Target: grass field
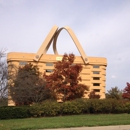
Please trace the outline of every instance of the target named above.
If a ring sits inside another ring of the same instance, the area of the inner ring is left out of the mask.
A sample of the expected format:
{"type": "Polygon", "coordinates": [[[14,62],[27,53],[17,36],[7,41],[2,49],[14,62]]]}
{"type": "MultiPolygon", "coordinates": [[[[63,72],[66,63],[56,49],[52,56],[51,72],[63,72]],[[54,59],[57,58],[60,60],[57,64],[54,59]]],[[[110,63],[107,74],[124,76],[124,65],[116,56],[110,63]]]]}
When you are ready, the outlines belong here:
{"type": "Polygon", "coordinates": [[[61,128],[74,127],[91,126],[100,126],[117,125],[126,125],[130,124],[130,114],[101,114],[99,115],[81,115],[65,116],[51,117],[37,118],[19,119],[4,120],[0,120],[0,130],[34,130],[48,128],[61,128]]]}

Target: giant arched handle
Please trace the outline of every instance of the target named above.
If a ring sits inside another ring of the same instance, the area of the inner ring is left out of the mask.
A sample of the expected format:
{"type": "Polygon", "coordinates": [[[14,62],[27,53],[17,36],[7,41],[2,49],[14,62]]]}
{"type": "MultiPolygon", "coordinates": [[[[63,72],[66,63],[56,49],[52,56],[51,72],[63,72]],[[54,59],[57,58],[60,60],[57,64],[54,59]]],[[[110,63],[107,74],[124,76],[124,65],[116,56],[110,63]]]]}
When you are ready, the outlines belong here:
{"type": "Polygon", "coordinates": [[[54,37],[53,44],[53,49],[55,54],[58,55],[58,52],[56,47],[57,39],[61,31],[64,29],[68,32],[75,44],[83,59],[86,65],[89,61],[88,62],[88,58],[85,53],[77,38],[75,34],[74,33],[71,28],[67,27],[63,27],[58,30],[57,31],[54,37]]]}
{"type": "Polygon", "coordinates": [[[42,54],[46,54],[47,51],[51,44],[55,34],[58,29],[58,27],[57,26],[53,26],[53,27],[48,34],[41,46],[36,54],[33,59],[36,61],[40,61],[39,60],[42,55],[42,54]]]}
{"type": "Polygon", "coordinates": [[[38,51],[34,57],[35,62],[36,61],[40,61],[39,60],[42,55],[42,54],[46,54],[46,53],[52,42],[53,40],[53,49],[55,54],[58,55],[57,49],[56,46],[57,39],[61,31],[64,29],[68,32],[75,44],[82,57],[85,64],[89,63],[88,57],[86,55],[76,36],[72,30],[68,27],[65,27],[59,29],[59,31],[57,26],[53,26],[53,27],[45,39],[38,51]]]}

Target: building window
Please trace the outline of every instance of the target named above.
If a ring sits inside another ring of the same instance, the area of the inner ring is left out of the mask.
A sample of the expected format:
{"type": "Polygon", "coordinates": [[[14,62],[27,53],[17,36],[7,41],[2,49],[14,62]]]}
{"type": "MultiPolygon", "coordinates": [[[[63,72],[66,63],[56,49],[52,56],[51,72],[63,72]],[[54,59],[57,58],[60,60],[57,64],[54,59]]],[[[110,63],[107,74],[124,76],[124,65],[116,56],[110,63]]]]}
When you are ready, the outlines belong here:
{"type": "Polygon", "coordinates": [[[101,66],[97,65],[93,65],[93,68],[99,68],[101,66]]]}
{"type": "Polygon", "coordinates": [[[100,86],[100,83],[93,83],[93,86],[100,86]]]}
{"type": "Polygon", "coordinates": [[[29,62],[22,61],[18,63],[20,64],[18,65],[25,65],[29,62]]]}
{"type": "Polygon", "coordinates": [[[53,66],[53,63],[46,63],[46,66],[53,66]]]}
{"type": "Polygon", "coordinates": [[[98,71],[93,71],[93,74],[100,74],[100,72],[98,71]]]}
{"type": "Polygon", "coordinates": [[[94,89],[95,92],[100,92],[100,89],[94,89]]]}
{"type": "Polygon", "coordinates": [[[100,77],[93,77],[93,80],[100,80],[100,77]]]}
{"type": "Polygon", "coordinates": [[[48,69],[47,68],[46,72],[50,73],[54,71],[52,69],[48,69]]]}

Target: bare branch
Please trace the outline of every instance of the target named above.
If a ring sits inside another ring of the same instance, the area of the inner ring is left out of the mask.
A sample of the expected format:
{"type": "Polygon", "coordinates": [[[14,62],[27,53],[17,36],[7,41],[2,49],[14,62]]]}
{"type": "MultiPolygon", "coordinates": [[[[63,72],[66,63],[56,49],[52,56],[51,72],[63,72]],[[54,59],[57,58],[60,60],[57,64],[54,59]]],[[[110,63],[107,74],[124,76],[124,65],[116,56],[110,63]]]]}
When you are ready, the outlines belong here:
{"type": "Polygon", "coordinates": [[[7,97],[7,65],[6,60],[1,59],[4,58],[5,58],[6,54],[6,50],[8,49],[1,49],[0,52],[0,99],[8,98],[7,97]]]}

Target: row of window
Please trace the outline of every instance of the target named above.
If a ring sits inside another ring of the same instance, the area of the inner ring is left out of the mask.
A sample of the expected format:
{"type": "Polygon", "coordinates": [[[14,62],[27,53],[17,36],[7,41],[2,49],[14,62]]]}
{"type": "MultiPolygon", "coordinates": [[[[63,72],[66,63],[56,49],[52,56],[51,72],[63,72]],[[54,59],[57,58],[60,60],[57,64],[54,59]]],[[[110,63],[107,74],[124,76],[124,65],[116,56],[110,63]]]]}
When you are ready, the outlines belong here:
{"type": "MultiPolygon", "coordinates": [[[[100,74],[100,72],[98,71],[93,71],[93,74],[100,74]]],[[[27,62],[21,62],[18,64],[23,65],[27,64],[27,62]]],[[[50,72],[49,73],[54,71],[51,69],[47,69],[46,72],[50,72]]],[[[94,78],[94,80],[101,80],[98,78],[94,78]]],[[[89,75],[89,73],[81,73],[84,74],[89,75]]],[[[48,66],[52,66],[52,64],[48,64],[48,66]]]]}
{"type": "MultiPolygon", "coordinates": [[[[20,65],[25,65],[29,62],[24,61],[20,61],[19,64],[20,65]]],[[[46,63],[46,66],[53,66],[53,63],[46,63]]]]}
{"type": "MultiPolygon", "coordinates": [[[[24,61],[20,61],[19,64],[20,65],[25,65],[29,62],[24,61]]],[[[53,66],[53,63],[48,63],[50,62],[46,63],[46,66],[53,66]]],[[[100,71],[93,71],[93,74],[100,74],[100,71]]],[[[93,65],[93,68],[99,68],[101,66],[97,65],[93,65]]],[[[47,72],[50,72],[50,70],[47,70],[47,72]]],[[[52,70],[51,71],[52,73],[52,70]]]]}
{"type": "MultiPolygon", "coordinates": [[[[53,63],[48,63],[50,62],[46,63],[46,66],[53,66],[53,63]]],[[[100,66],[98,65],[93,65],[93,68],[100,68],[100,66]]],[[[73,65],[74,65],[74,64],[73,63],[73,65]]]]}
{"type": "MultiPolygon", "coordinates": [[[[100,71],[93,71],[93,74],[100,74],[100,71]]],[[[52,72],[54,70],[48,69],[47,68],[46,72],[52,72]]],[[[80,73],[84,75],[89,75],[89,73],[80,73]]]]}
{"type": "MultiPolygon", "coordinates": [[[[53,63],[48,63],[50,62],[46,63],[46,66],[53,66],[53,63]]],[[[93,65],[93,68],[100,68],[100,66],[98,65],[93,65]]],[[[73,63],[73,65],[74,65],[74,64],[73,63]]]]}
{"type": "MultiPolygon", "coordinates": [[[[29,62],[24,61],[20,61],[19,63],[20,65],[24,65],[28,63],[29,62]]],[[[53,66],[53,63],[49,62],[45,64],[47,65],[45,66],[53,66]]],[[[93,68],[100,68],[100,66],[98,65],[93,65],[93,68]]]]}

